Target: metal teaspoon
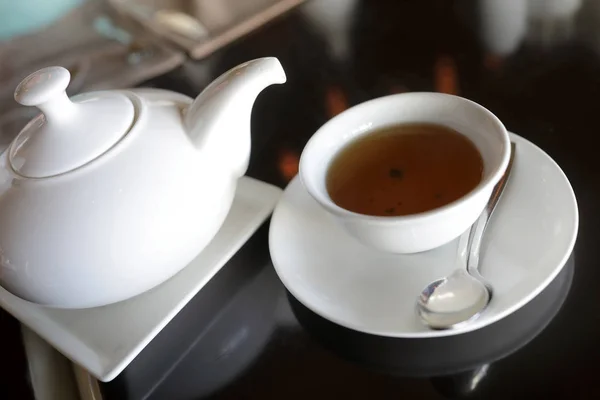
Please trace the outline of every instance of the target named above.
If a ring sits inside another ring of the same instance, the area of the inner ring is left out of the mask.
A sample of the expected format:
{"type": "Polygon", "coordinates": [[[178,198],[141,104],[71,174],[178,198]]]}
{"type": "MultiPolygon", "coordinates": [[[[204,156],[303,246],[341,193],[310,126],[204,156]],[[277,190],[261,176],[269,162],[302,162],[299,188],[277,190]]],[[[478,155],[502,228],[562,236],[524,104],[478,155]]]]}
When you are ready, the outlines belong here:
{"type": "Polygon", "coordinates": [[[449,276],[432,282],[424,288],[417,300],[417,311],[423,323],[434,329],[448,329],[476,319],[488,305],[492,296],[492,288],[482,277],[479,272],[479,255],[483,234],[508,180],[512,168],[516,144],[511,142],[511,154],[506,171],[494,189],[488,203],[480,216],[474,224],[462,234],[459,240],[457,259],[458,268],[449,276]]]}

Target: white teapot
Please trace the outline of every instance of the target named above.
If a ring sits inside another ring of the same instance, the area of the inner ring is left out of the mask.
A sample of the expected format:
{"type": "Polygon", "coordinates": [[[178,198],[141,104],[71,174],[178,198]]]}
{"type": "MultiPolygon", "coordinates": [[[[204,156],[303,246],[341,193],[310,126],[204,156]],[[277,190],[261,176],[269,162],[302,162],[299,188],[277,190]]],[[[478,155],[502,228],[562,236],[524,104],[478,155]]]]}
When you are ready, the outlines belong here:
{"type": "Polygon", "coordinates": [[[152,89],[91,92],[68,98],[65,92],[70,78],[68,71],[60,67],[42,69],[25,78],[15,91],[15,100],[24,105],[37,106],[43,113],[30,121],[0,157],[0,285],[18,297],[35,303],[62,308],[83,308],[100,306],[124,300],[148,290],[165,281],[184,267],[209,243],[224,221],[232,202],[238,178],[247,170],[250,151],[250,119],[252,106],[259,93],[269,85],[286,82],[285,74],[277,58],[261,58],[235,67],[210,84],[195,100],[174,92],[152,89]]]}

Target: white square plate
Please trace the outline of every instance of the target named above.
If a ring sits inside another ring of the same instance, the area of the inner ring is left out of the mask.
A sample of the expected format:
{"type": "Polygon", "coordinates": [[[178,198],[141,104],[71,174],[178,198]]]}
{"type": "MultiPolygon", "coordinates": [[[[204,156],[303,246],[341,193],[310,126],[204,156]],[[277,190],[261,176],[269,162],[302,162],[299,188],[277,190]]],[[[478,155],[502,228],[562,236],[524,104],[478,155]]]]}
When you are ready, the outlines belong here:
{"type": "Polygon", "coordinates": [[[239,182],[233,204],[223,225],[211,243],[185,268],[168,281],[149,291],[131,299],[107,306],[88,309],[73,310],[48,308],[25,301],[0,288],[0,305],[66,356],[89,371],[91,375],[102,381],[110,381],[118,375],[246,242],[271,213],[282,192],[279,188],[251,178],[243,177],[239,182]]]}

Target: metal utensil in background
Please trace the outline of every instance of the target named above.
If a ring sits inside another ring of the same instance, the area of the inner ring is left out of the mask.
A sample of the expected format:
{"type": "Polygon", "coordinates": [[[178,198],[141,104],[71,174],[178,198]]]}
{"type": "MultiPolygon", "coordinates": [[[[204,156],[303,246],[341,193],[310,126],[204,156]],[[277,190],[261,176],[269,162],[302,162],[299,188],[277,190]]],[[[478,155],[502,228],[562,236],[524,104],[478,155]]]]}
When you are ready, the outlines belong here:
{"type": "Polygon", "coordinates": [[[188,14],[175,10],[159,10],[154,13],[153,18],[157,23],[163,27],[172,31],[172,32],[190,39],[199,41],[207,38],[209,34],[205,27],[201,24],[199,20],[188,14]]]}
{"type": "Polygon", "coordinates": [[[134,65],[138,64],[144,60],[153,56],[154,52],[151,46],[147,46],[134,39],[130,33],[115,24],[115,23],[111,18],[105,15],[102,15],[94,19],[93,25],[96,32],[106,38],[119,42],[128,48],[126,59],[129,65],[134,65]]]}
{"type": "Polygon", "coordinates": [[[115,1],[119,8],[125,11],[132,17],[141,23],[145,22],[150,24],[151,29],[160,35],[170,32],[188,40],[197,41],[202,41],[208,37],[209,33],[205,26],[195,17],[183,11],[174,9],[155,9],[149,5],[143,4],[133,3],[125,1],[115,1]]]}

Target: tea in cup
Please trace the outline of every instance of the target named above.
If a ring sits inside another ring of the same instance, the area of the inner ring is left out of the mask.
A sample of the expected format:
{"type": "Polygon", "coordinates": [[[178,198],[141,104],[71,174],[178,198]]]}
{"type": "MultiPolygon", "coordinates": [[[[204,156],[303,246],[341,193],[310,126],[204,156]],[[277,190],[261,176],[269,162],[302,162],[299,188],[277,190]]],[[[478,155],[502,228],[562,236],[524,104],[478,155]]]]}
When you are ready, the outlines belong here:
{"type": "Polygon", "coordinates": [[[429,250],[450,242],[461,234],[476,220],[488,201],[493,188],[501,177],[508,163],[510,152],[510,140],[504,126],[492,113],[476,103],[460,97],[436,93],[405,93],[375,99],[353,107],[335,117],[320,128],[309,141],[302,154],[300,162],[300,177],[309,194],[323,207],[338,220],[347,232],[366,245],[385,251],[397,253],[414,253],[429,250]]]}

